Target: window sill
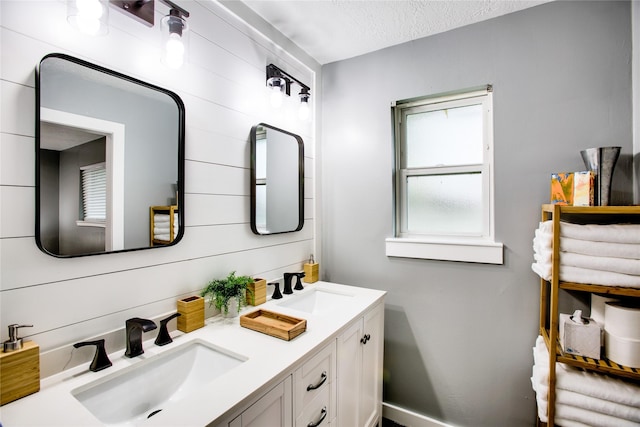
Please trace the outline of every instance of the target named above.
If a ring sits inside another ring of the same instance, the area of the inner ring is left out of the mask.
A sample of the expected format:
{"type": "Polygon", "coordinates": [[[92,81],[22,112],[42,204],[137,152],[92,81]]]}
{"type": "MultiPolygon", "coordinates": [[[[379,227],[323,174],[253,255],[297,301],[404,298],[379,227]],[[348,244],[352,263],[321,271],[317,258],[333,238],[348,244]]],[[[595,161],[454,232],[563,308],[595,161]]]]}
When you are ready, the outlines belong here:
{"type": "Polygon", "coordinates": [[[389,257],[396,257],[439,260],[494,264],[503,264],[503,244],[486,240],[464,239],[436,240],[412,238],[386,238],[386,255],[389,257]]]}

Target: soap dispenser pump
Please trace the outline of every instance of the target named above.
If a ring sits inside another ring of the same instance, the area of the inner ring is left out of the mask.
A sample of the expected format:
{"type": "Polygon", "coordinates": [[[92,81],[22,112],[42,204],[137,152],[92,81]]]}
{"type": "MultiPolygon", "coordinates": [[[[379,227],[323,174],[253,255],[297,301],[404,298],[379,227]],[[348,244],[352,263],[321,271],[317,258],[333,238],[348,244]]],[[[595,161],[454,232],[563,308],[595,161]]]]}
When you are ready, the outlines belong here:
{"type": "Polygon", "coordinates": [[[24,325],[12,324],[8,326],[9,339],[3,343],[3,352],[9,352],[14,351],[22,349],[23,343],[23,339],[18,337],[18,329],[25,327],[33,327],[33,325],[24,325]]]}

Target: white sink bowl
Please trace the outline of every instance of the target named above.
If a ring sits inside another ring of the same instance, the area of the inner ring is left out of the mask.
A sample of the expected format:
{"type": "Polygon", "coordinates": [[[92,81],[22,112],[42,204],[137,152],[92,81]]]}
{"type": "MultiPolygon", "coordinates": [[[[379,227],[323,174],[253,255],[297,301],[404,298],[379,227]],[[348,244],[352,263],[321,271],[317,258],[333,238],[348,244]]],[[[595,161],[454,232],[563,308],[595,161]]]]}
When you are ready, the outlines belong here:
{"type": "Polygon", "coordinates": [[[71,394],[105,425],[134,426],[166,407],[195,391],[200,387],[244,362],[247,358],[215,347],[201,341],[195,340],[145,360],[111,375],[73,390],[71,394]]]}
{"type": "Polygon", "coordinates": [[[338,308],[343,304],[348,302],[354,295],[338,293],[323,289],[314,289],[301,295],[295,295],[276,305],[278,305],[299,311],[316,315],[326,313],[334,310],[338,308]]]}

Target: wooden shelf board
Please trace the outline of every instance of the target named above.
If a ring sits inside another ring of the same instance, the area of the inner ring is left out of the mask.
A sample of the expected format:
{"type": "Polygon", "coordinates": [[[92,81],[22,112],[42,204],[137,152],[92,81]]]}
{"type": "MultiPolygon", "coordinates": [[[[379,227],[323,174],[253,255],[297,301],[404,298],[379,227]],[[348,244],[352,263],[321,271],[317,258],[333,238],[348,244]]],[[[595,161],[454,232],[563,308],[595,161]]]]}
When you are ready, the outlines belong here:
{"type": "Polygon", "coordinates": [[[559,286],[561,289],[587,292],[594,293],[625,296],[640,297],[640,289],[627,287],[609,286],[598,285],[567,282],[560,282],[559,286]]]}
{"type": "MultiPolygon", "coordinates": [[[[584,357],[567,354],[563,352],[559,342],[555,344],[556,358],[557,362],[564,363],[568,365],[588,370],[606,374],[610,374],[624,377],[635,380],[640,380],[640,368],[634,368],[621,365],[604,358],[598,360],[584,357]]],[[[548,330],[544,328],[540,330],[549,350],[551,346],[548,330]]]]}
{"type": "Polygon", "coordinates": [[[562,213],[573,214],[632,214],[640,212],[640,206],[572,206],[548,204],[542,204],[542,210],[546,212],[551,213],[557,210],[562,213]]]}

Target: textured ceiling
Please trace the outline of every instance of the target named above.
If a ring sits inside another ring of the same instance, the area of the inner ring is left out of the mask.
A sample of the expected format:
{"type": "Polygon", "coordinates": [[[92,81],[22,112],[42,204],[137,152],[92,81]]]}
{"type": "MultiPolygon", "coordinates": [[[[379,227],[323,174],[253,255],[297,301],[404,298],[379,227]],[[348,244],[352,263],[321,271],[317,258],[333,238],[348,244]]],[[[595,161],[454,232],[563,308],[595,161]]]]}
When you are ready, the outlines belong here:
{"type": "Polygon", "coordinates": [[[320,63],[324,64],[360,55],[387,47],[517,11],[544,3],[551,0],[242,0],[247,5],[320,63]]]}

